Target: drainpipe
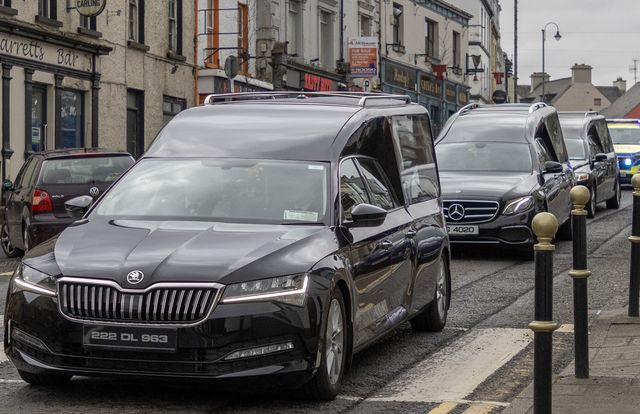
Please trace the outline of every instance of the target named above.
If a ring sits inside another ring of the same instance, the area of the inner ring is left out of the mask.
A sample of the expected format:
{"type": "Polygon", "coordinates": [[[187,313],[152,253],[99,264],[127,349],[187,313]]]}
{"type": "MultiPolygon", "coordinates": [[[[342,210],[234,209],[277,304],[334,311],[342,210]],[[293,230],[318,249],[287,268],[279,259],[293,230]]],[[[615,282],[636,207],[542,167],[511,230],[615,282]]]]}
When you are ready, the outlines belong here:
{"type": "Polygon", "coordinates": [[[340,0],[340,20],[339,18],[340,26],[340,61],[344,62],[344,0],[340,0]]]}
{"type": "Polygon", "coordinates": [[[200,39],[198,31],[198,0],[194,1],[194,66],[194,106],[199,106],[199,68],[198,53],[199,39],[200,39]]]}

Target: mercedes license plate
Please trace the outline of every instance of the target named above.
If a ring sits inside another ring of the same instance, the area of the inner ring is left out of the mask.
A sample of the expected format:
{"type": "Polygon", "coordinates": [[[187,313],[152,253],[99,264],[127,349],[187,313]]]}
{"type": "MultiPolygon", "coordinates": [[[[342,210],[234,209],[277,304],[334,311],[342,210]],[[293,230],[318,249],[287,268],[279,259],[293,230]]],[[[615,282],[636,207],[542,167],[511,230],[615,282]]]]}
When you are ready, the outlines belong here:
{"type": "Polygon", "coordinates": [[[627,172],[625,171],[620,171],[620,177],[625,178],[627,176],[627,172]]]}
{"type": "Polygon", "coordinates": [[[150,328],[144,327],[110,326],[85,325],[83,331],[84,334],[83,341],[84,346],[88,348],[120,349],[127,350],[134,350],[175,351],[177,348],[177,330],[173,328],[150,328]]]}
{"type": "Polygon", "coordinates": [[[447,225],[447,231],[449,235],[479,235],[479,230],[477,225],[447,225]]]}

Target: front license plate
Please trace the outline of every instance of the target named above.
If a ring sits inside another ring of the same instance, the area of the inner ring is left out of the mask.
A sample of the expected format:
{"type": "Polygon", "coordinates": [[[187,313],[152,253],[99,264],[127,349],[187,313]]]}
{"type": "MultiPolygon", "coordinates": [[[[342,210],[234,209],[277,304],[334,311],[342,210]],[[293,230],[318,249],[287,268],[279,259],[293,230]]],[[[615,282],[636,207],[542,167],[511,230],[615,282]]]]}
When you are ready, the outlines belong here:
{"type": "Polygon", "coordinates": [[[620,177],[622,177],[623,178],[627,176],[627,175],[626,171],[620,171],[620,177]]]}
{"type": "Polygon", "coordinates": [[[447,225],[447,231],[449,235],[479,235],[479,230],[477,225],[447,225]]]}
{"type": "Polygon", "coordinates": [[[116,326],[105,326],[85,325],[83,329],[84,336],[83,341],[84,346],[88,348],[100,348],[117,349],[136,350],[175,351],[177,348],[177,330],[170,328],[154,328],[138,327],[116,326]]]}

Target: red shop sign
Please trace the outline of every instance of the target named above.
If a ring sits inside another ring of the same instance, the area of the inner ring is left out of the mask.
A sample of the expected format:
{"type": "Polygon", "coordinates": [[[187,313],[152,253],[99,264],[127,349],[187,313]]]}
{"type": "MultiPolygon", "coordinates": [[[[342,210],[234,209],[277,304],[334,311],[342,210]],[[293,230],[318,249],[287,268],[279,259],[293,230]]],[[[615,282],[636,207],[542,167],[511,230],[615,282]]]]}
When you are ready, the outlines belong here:
{"type": "Polygon", "coordinates": [[[332,80],[330,79],[323,78],[319,76],[310,74],[305,72],[304,77],[304,89],[315,91],[332,91],[332,80]]]}

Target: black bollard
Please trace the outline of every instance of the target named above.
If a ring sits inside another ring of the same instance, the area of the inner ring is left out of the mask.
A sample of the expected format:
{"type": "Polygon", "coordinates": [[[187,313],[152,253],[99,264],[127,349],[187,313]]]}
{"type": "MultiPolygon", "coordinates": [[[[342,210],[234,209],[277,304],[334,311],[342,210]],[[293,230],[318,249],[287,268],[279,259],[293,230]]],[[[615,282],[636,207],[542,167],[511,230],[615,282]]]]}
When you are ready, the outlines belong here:
{"type": "Polygon", "coordinates": [[[552,410],[552,334],[558,328],[558,324],[552,321],[553,305],[553,254],[555,247],[551,242],[557,232],[558,224],[556,217],[549,213],[539,213],[533,218],[532,229],[539,242],[534,246],[535,254],[535,320],[529,324],[529,328],[534,332],[534,414],[550,414],[552,410]]]}
{"type": "Polygon", "coordinates": [[[573,237],[573,268],[568,274],[573,278],[574,314],[575,371],[575,377],[580,378],[589,378],[588,323],[588,299],[587,278],[592,274],[587,268],[587,251],[586,222],[587,212],[585,208],[591,196],[587,187],[579,185],[572,188],[570,195],[574,208],[571,213],[573,237]]]}
{"type": "Polygon", "coordinates": [[[635,174],[632,178],[631,182],[634,188],[633,197],[632,228],[632,235],[628,238],[632,244],[631,249],[630,282],[628,316],[633,317],[639,317],[640,276],[640,174],[635,174]]]}

